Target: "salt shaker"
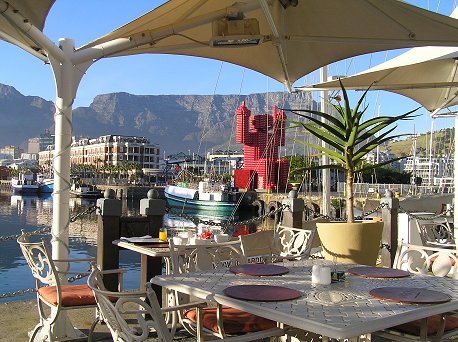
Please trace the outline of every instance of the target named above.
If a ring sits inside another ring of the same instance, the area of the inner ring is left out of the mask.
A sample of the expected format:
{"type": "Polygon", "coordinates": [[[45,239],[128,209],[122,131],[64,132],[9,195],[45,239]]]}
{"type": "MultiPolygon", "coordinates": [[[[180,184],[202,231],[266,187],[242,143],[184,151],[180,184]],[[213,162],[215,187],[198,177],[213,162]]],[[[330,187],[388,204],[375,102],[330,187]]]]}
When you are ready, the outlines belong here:
{"type": "Polygon", "coordinates": [[[315,284],[320,284],[321,270],[321,265],[313,265],[312,268],[312,283],[315,284]]]}
{"type": "Polygon", "coordinates": [[[330,267],[326,267],[328,266],[324,267],[321,267],[320,272],[320,277],[319,283],[322,285],[327,285],[331,284],[331,271],[330,267]]]}

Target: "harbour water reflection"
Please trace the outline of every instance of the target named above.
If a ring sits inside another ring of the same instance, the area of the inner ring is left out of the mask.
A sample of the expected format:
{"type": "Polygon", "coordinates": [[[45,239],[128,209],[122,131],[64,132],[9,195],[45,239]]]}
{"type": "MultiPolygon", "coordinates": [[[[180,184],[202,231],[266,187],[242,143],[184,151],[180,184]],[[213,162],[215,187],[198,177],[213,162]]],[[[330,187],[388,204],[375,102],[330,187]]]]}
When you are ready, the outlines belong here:
{"type": "MultiPolygon", "coordinates": [[[[50,228],[52,224],[52,196],[29,196],[13,195],[8,192],[0,192],[0,246],[1,250],[0,259],[0,302],[31,299],[36,296],[32,294],[3,298],[3,294],[29,289],[35,286],[34,280],[15,239],[3,241],[2,237],[20,234],[21,230],[31,232],[41,228],[50,228]]],[[[97,216],[94,212],[88,215],[84,215],[70,224],[69,236],[70,258],[84,258],[96,256],[97,223],[97,216]]],[[[140,258],[138,254],[130,251],[120,251],[120,267],[128,269],[124,279],[124,288],[129,289],[139,288],[140,264],[140,258]]],[[[70,198],[70,216],[74,217],[96,203],[97,200],[76,198],[70,198]]],[[[164,226],[181,228],[185,229],[195,227],[191,221],[183,219],[177,216],[166,216],[164,218],[164,226]]],[[[122,202],[123,216],[133,216],[139,214],[139,199],[129,199],[122,202]]],[[[254,231],[256,227],[252,225],[238,227],[239,233],[246,233],[254,231]]],[[[249,218],[252,213],[242,213],[237,221],[249,218]]],[[[198,230],[212,228],[199,225],[198,230]]],[[[79,272],[87,269],[72,269],[79,272]]],[[[37,236],[36,238],[43,237],[49,239],[49,236],[37,236]]]]}
{"type": "MultiPolygon", "coordinates": [[[[42,228],[52,227],[52,196],[29,196],[13,195],[8,192],[0,192],[0,237],[4,237],[19,234],[23,230],[29,232],[42,228]]],[[[0,295],[20,290],[24,290],[35,287],[34,280],[15,239],[11,240],[0,241],[1,254],[0,261],[0,295]]],[[[80,258],[95,257],[96,251],[97,217],[95,213],[79,218],[70,225],[70,258],[80,258]]],[[[138,255],[121,250],[120,259],[120,266],[129,270],[124,283],[125,288],[139,288],[140,259],[138,255]]],[[[76,198],[70,198],[70,216],[73,217],[95,203],[95,200],[76,198]]],[[[138,213],[138,206],[134,202],[126,201],[123,205],[124,214],[133,215],[138,213]]],[[[1,299],[0,302],[31,299],[35,297],[34,293],[1,299]]],[[[85,271],[84,266],[83,269],[73,269],[77,271],[85,271]]],[[[48,239],[50,236],[41,236],[48,239]]]]}

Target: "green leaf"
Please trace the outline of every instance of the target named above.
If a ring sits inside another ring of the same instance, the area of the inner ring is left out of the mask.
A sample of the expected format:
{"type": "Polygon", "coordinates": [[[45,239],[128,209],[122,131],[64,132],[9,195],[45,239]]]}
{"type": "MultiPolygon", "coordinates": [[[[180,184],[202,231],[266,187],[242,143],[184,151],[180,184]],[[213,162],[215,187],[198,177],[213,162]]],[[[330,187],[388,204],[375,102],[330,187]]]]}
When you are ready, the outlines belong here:
{"type": "Polygon", "coordinates": [[[376,164],[367,164],[360,168],[356,169],[355,168],[355,172],[362,172],[370,170],[381,167],[382,166],[390,164],[399,160],[407,158],[407,156],[403,156],[401,157],[393,158],[393,159],[376,164]]]}
{"type": "Polygon", "coordinates": [[[299,140],[295,140],[295,142],[314,148],[323,153],[332,159],[341,164],[345,164],[346,162],[345,158],[342,154],[327,148],[320,145],[315,144],[299,140]]]}
{"type": "MultiPolygon", "coordinates": [[[[345,128],[342,124],[340,120],[339,120],[335,117],[329,114],[323,112],[312,110],[301,110],[287,109],[283,109],[290,111],[295,114],[304,118],[311,120],[316,120],[316,118],[314,118],[309,115],[301,114],[301,112],[303,112],[316,115],[323,118],[327,120],[342,130],[345,130],[345,128]]],[[[286,122],[294,122],[297,120],[286,120],[286,122]]]]}
{"type": "MultiPolygon", "coordinates": [[[[336,136],[340,141],[346,140],[345,131],[333,125],[326,122],[322,122],[316,118],[310,117],[308,119],[316,124],[316,125],[325,129],[336,136]]],[[[302,125],[303,127],[306,125],[310,125],[309,123],[305,123],[294,121],[289,121],[289,122],[302,125]]],[[[322,136],[320,135],[316,137],[320,138],[322,136]]]]}
{"type": "Polygon", "coordinates": [[[311,124],[304,124],[303,127],[312,134],[317,137],[321,140],[332,146],[343,153],[345,146],[345,142],[341,140],[337,137],[331,135],[327,132],[326,127],[322,128],[318,128],[315,126],[311,124]]]}

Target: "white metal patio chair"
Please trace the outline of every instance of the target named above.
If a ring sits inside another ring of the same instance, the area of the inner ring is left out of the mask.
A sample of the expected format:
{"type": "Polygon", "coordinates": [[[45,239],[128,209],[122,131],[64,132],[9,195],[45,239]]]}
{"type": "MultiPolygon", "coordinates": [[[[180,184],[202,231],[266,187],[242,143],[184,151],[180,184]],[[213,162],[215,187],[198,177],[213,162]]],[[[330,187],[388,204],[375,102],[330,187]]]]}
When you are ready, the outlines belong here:
{"type": "MultiPolygon", "coordinates": [[[[402,269],[415,274],[430,274],[439,277],[451,277],[458,280],[458,250],[454,249],[448,249],[437,247],[422,246],[405,243],[401,241],[396,252],[393,268],[402,269]]],[[[456,340],[458,336],[458,318],[455,314],[450,312],[432,316],[427,318],[410,322],[396,326],[392,328],[377,332],[371,335],[380,336],[391,340],[402,341],[442,341],[452,339],[456,340]]]]}
{"type": "Polygon", "coordinates": [[[283,259],[304,259],[309,258],[314,244],[315,238],[317,236],[316,229],[307,229],[287,227],[281,225],[277,225],[274,232],[273,243],[273,250],[276,255],[283,259]]]}
{"type": "Polygon", "coordinates": [[[268,263],[273,262],[273,256],[278,252],[274,247],[274,230],[264,230],[262,231],[245,235],[239,235],[240,246],[243,254],[247,259],[247,263],[268,263]]]}
{"type": "Polygon", "coordinates": [[[414,223],[420,236],[422,243],[425,246],[448,248],[456,248],[455,240],[453,232],[447,219],[448,218],[425,220],[415,218],[414,223]]]}
{"type": "MultiPolygon", "coordinates": [[[[255,340],[269,337],[273,338],[283,335],[283,330],[277,327],[277,323],[243,311],[217,304],[216,307],[205,307],[200,310],[201,315],[199,319],[199,310],[183,310],[179,312],[179,321],[186,330],[201,340],[202,336],[213,338],[217,337],[225,340],[229,339],[242,342],[255,340]]],[[[172,273],[177,274],[199,271],[204,271],[217,268],[224,268],[247,262],[246,257],[241,253],[239,241],[234,241],[222,243],[214,243],[202,245],[176,245],[170,240],[170,253],[172,264],[172,273]]],[[[179,293],[175,293],[175,305],[188,304],[191,300],[189,296],[179,293]]],[[[200,301],[196,305],[206,305],[207,303],[200,301]]]]}
{"type": "Polygon", "coordinates": [[[169,307],[161,309],[155,293],[150,283],[146,283],[146,291],[121,291],[119,292],[107,291],[103,282],[103,275],[99,268],[93,265],[91,274],[89,276],[87,282],[88,287],[93,291],[102,319],[107,325],[115,342],[136,342],[143,341],[151,337],[152,332],[156,333],[159,342],[172,342],[175,331],[175,326],[173,323],[171,332],[168,328],[163,315],[178,309],[195,308],[193,304],[186,305],[179,307],[169,307]]]}
{"type": "MultiPolygon", "coordinates": [[[[36,242],[30,242],[27,234],[23,232],[17,241],[36,281],[36,286],[37,304],[40,318],[40,322],[36,325],[30,336],[30,341],[34,341],[36,336],[40,332],[39,336],[51,342],[55,340],[54,325],[59,316],[63,311],[87,308],[96,308],[96,302],[93,294],[90,288],[85,284],[80,284],[62,285],[59,276],[78,275],[76,274],[89,275],[90,263],[96,259],[91,258],[85,259],[53,260],[47,245],[44,240],[36,242]],[[87,272],[83,272],[57,271],[55,262],[70,263],[87,263],[87,272]]],[[[70,325],[65,323],[65,333],[67,337],[84,338],[84,334],[70,325]]],[[[99,320],[96,314],[94,320],[89,330],[88,340],[91,341],[93,331],[99,320]]],[[[122,284],[122,276],[123,270],[116,270],[104,271],[104,273],[116,273],[119,275],[118,284],[122,284]]]]}
{"type": "Polygon", "coordinates": [[[239,236],[242,252],[249,262],[264,263],[277,262],[283,260],[287,260],[309,258],[318,237],[316,232],[316,228],[307,229],[287,227],[278,224],[274,230],[267,230],[251,234],[239,236]]]}

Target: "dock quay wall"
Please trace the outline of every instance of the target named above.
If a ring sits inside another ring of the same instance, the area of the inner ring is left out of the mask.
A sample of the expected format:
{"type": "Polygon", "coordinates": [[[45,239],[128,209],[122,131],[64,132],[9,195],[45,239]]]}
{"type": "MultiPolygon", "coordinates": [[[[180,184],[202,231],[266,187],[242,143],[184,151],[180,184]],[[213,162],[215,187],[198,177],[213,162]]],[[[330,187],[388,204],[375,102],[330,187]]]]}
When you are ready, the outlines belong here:
{"type": "Polygon", "coordinates": [[[165,199],[164,190],[164,186],[145,186],[123,185],[97,185],[97,188],[102,191],[109,189],[115,190],[116,198],[120,199],[125,198],[146,198],[149,190],[153,189],[157,191],[160,199],[165,199]]]}

